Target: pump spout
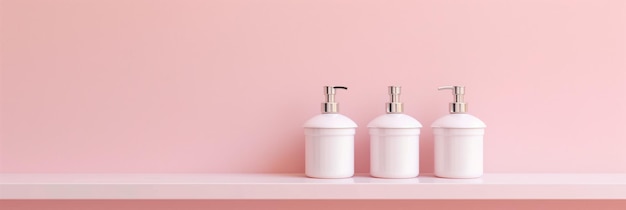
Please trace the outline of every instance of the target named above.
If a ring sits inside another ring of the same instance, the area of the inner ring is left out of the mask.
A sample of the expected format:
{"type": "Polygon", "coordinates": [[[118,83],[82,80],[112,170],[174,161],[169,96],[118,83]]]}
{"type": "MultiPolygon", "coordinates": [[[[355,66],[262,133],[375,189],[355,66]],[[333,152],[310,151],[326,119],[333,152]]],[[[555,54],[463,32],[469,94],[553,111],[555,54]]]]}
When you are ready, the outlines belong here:
{"type": "Polygon", "coordinates": [[[324,89],[325,101],[322,105],[322,110],[321,110],[323,114],[330,113],[337,113],[338,111],[338,105],[335,100],[336,89],[343,89],[347,90],[349,88],[342,86],[324,86],[324,89]]]}
{"type": "Polygon", "coordinates": [[[390,102],[386,104],[386,112],[389,113],[402,113],[403,111],[403,103],[401,103],[399,98],[401,90],[401,86],[389,86],[388,89],[389,87],[390,102]]]}
{"type": "Polygon", "coordinates": [[[443,86],[438,88],[438,90],[443,90],[448,89],[452,90],[452,95],[453,93],[454,98],[452,103],[450,103],[449,112],[453,114],[456,113],[463,113],[467,112],[467,103],[464,102],[465,87],[463,86],[443,86]]]}

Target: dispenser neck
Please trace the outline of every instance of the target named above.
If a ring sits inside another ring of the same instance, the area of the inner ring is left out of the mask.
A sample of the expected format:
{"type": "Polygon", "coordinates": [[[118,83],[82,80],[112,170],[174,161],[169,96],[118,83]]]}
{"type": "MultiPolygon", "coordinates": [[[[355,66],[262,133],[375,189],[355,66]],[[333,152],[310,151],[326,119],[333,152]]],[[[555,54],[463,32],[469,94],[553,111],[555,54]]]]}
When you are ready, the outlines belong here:
{"type": "Polygon", "coordinates": [[[389,113],[403,113],[403,103],[401,103],[399,99],[400,97],[401,87],[399,86],[389,86],[388,89],[389,87],[390,102],[386,104],[386,112],[389,113]]]}
{"type": "Polygon", "coordinates": [[[452,114],[460,113],[464,113],[467,112],[467,103],[464,102],[465,87],[461,86],[442,86],[444,87],[439,87],[438,90],[441,90],[448,89],[452,90],[453,97],[453,102],[449,104],[449,112],[452,114]]]}
{"type": "Polygon", "coordinates": [[[347,87],[339,86],[325,86],[324,89],[325,101],[326,102],[322,103],[321,111],[323,114],[336,113],[338,112],[338,105],[335,100],[336,89],[346,89],[347,91],[347,87]]]}

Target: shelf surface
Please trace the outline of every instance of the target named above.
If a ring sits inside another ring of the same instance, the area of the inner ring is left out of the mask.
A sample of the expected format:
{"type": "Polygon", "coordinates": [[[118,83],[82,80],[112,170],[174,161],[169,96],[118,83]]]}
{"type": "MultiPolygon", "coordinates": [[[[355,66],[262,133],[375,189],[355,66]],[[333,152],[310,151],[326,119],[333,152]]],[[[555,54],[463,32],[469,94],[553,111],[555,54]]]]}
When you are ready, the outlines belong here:
{"type": "Polygon", "coordinates": [[[370,177],[366,174],[359,174],[353,178],[341,179],[320,179],[308,178],[301,174],[0,174],[0,199],[626,199],[626,174],[488,174],[476,179],[446,179],[425,175],[410,179],[383,179],[370,177]]]}

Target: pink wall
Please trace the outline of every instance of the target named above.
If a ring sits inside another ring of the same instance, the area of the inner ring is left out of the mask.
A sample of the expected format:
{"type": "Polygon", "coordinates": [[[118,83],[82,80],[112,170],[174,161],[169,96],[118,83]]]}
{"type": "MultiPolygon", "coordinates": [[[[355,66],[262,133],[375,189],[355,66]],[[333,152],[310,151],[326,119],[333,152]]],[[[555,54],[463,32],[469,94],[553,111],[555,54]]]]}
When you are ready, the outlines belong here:
{"type": "Polygon", "coordinates": [[[300,200],[275,202],[277,201],[256,201],[252,200],[234,201],[202,201],[194,200],[182,201],[178,200],[172,201],[153,201],[141,200],[125,201],[95,200],[67,201],[51,201],[39,200],[37,201],[0,201],[0,206],[12,210],[86,210],[135,210],[139,209],[160,210],[182,209],[187,210],[205,210],[209,209],[232,210],[252,209],[257,210],[275,210],[279,209],[300,210],[340,209],[345,210],[349,209],[368,210],[380,209],[391,210],[422,209],[457,209],[461,207],[464,210],[512,210],[531,209],[535,210],[548,209],[555,207],[563,207],[568,210],[621,210],[626,209],[626,201],[620,200],[567,201],[559,200],[526,201],[520,200],[506,200],[488,201],[470,200],[450,201],[442,200],[414,201],[400,200],[384,201],[370,200],[357,202],[348,200],[334,201],[316,201],[300,200]]]}
{"type": "MultiPolygon", "coordinates": [[[[356,172],[369,172],[369,150],[366,123],[383,112],[387,85],[402,85],[407,112],[427,125],[445,113],[450,94],[436,92],[437,85],[466,84],[471,113],[483,119],[488,125],[485,148],[485,172],[626,172],[626,93],[626,0],[559,0],[389,1],[187,0],[178,1],[134,0],[127,1],[3,0],[0,6],[1,112],[0,173],[97,172],[303,172],[303,122],[318,112],[322,85],[345,85],[351,88],[338,96],[343,114],[351,117],[361,126],[356,137],[356,172]]],[[[422,134],[421,171],[433,171],[432,134],[427,127],[422,134]]]]}

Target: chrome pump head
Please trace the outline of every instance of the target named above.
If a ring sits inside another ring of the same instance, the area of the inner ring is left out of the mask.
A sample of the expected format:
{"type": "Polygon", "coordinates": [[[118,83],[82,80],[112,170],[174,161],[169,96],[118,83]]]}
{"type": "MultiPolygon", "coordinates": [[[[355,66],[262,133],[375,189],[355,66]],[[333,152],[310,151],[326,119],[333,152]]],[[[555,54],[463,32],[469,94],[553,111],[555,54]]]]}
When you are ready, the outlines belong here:
{"type": "Polygon", "coordinates": [[[399,96],[401,91],[401,87],[399,86],[388,86],[391,103],[386,103],[386,112],[389,113],[402,113],[403,111],[403,103],[399,102],[399,96]]]}
{"type": "Polygon", "coordinates": [[[321,110],[323,114],[330,113],[337,113],[338,111],[338,105],[335,101],[335,97],[336,89],[343,89],[347,90],[347,87],[339,86],[324,86],[325,101],[326,102],[322,103],[322,107],[321,110]]]}
{"type": "Polygon", "coordinates": [[[443,86],[438,88],[438,90],[440,90],[449,89],[453,91],[452,93],[454,97],[454,101],[453,102],[449,104],[449,112],[453,114],[456,113],[465,113],[467,110],[467,103],[464,102],[465,87],[463,86],[443,86]]]}

